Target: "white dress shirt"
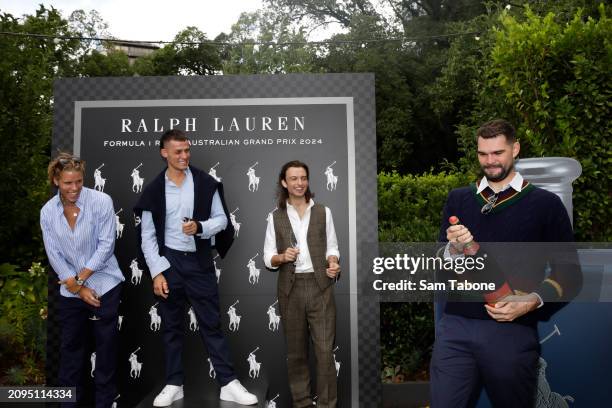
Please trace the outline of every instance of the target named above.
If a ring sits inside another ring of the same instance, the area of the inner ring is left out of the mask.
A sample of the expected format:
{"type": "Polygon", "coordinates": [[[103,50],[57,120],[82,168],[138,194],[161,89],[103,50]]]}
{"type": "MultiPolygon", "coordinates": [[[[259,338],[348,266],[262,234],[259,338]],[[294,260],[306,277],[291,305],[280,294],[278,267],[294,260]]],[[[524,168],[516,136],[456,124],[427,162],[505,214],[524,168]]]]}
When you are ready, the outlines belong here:
{"type": "MultiPolygon", "coordinates": [[[[296,273],[314,272],[314,270],[307,243],[307,235],[311,212],[314,202],[311,198],[304,215],[301,219],[296,209],[287,202],[287,214],[297,241],[297,246],[300,252],[296,261],[296,273]]],[[[271,260],[274,255],[279,255],[276,243],[276,237],[272,213],[269,213],[264,246],[264,262],[266,266],[271,269],[278,269],[272,265],[271,260]]],[[[339,253],[337,239],[331,212],[329,208],[325,206],[326,216],[326,237],[327,241],[326,252],[326,259],[330,256],[335,256],[339,259],[339,253]]]]}

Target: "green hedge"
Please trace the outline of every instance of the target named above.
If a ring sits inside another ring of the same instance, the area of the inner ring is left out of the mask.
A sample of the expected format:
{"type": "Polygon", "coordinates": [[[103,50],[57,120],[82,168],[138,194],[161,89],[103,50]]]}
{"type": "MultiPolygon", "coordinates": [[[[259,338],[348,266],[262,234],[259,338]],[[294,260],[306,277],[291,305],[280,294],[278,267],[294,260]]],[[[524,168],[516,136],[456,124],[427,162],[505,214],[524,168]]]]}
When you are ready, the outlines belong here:
{"type": "Polygon", "coordinates": [[[440,173],[436,174],[427,173],[422,175],[402,175],[394,172],[379,174],[378,181],[379,231],[379,242],[433,242],[437,241],[441,219],[442,210],[448,193],[453,188],[466,185],[475,180],[474,176],[469,175],[440,173]]]}
{"type": "MultiPolygon", "coordinates": [[[[444,173],[402,176],[396,173],[381,173],[378,177],[379,242],[432,242],[437,241],[440,226],[442,210],[448,193],[451,189],[466,185],[475,179],[470,175],[444,173]]],[[[380,309],[382,382],[399,382],[405,380],[426,380],[428,376],[428,367],[434,338],[433,305],[429,303],[382,303],[380,309]]]]}

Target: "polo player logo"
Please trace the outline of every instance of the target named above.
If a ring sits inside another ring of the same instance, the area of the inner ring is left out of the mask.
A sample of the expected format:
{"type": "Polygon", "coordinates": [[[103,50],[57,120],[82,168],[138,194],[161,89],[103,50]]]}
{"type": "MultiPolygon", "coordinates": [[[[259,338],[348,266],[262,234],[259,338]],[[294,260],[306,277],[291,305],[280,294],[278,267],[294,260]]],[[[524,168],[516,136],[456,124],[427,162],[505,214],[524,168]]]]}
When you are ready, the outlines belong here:
{"type": "MultiPolygon", "coordinates": [[[[547,362],[541,357],[538,358],[538,377],[537,394],[535,408],[569,408],[567,401],[575,402],[574,398],[569,395],[562,396],[561,394],[552,391],[546,377],[547,362]]],[[[560,336],[561,332],[555,323],[553,331],[541,340],[539,344],[542,344],[549,340],[556,335],[560,336]]]]}
{"type": "Polygon", "coordinates": [[[92,352],[91,357],[90,355],[91,370],[90,374],[92,378],[94,377],[94,373],[96,364],[96,352],[92,352]]]}
{"type": "Polygon", "coordinates": [[[315,395],[312,399],[312,404],[313,406],[317,406],[318,395],[315,395]]]}
{"type": "Polygon", "coordinates": [[[94,189],[98,191],[103,192],[104,190],[106,180],[107,179],[102,177],[102,174],[100,170],[104,165],[104,163],[102,163],[99,167],[94,170],[94,189]]]}
{"type": "Polygon", "coordinates": [[[213,261],[215,272],[217,283],[218,285],[219,283],[220,278],[222,271],[222,269],[218,268],[216,260],[219,256],[218,253],[213,259],[213,261]]]}
{"type": "Polygon", "coordinates": [[[118,239],[122,237],[123,232],[125,224],[121,223],[120,217],[118,214],[122,212],[122,207],[120,210],[115,213],[116,223],[116,239],[118,239]]]}
{"type": "Polygon", "coordinates": [[[556,335],[561,335],[561,333],[557,325],[555,324],[554,323],[554,328],[552,332],[545,337],[540,341],[540,345],[544,343],[556,335]]]}
{"type": "Polygon", "coordinates": [[[158,313],[157,311],[157,307],[158,303],[156,303],[150,308],[149,312],[150,318],[150,328],[152,331],[156,331],[160,330],[161,322],[161,318],[158,313]]]}
{"type": "Polygon", "coordinates": [[[131,280],[130,280],[133,285],[137,285],[140,284],[143,272],[143,270],[139,268],[139,265],[136,258],[135,258],[130,262],[130,267],[132,275],[131,276],[131,280]]]}
{"type": "Polygon", "coordinates": [[[246,174],[248,177],[249,184],[248,187],[249,191],[253,192],[258,191],[260,179],[260,177],[256,176],[255,171],[255,166],[259,164],[256,162],[251,166],[250,166],[246,174]]]}
{"type": "Polygon", "coordinates": [[[216,164],[209,169],[208,174],[212,177],[218,182],[221,182],[222,179],[221,178],[217,176],[217,173],[215,167],[219,165],[221,163],[217,162],[216,164]]]}
{"type": "Polygon", "coordinates": [[[138,357],[136,353],[142,348],[140,347],[139,346],[136,350],[131,353],[128,359],[128,360],[130,364],[130,377],[133,378],[139,378],[141,373],[142,365],[142,363],[138,361],[138,357]]]}
{"type": "Polygon", "coordinates": [[[209,377],[213,379],[217,378],[216,377],[216,372],[214,369],[214,367],[210,358],[207,358],[207,360],[209,364],[209,377]]]}
{"type": "Polygon", "coordinates": [[[279,396],[278,392],[277,395],[273,398],[271,400],[267,401],[266,408],[277,408],[276,402],[275,401],[279,396]]]}
{"type": "Polygon", "coordinates": [[[239,300],[236,300],[228,309],[227,313],[230,319],[229,324],[229,330],[233,332],[239,330],[240,320],[241,322],[241,316],[237,314],[236,308],[235,305],[239,303],[239,300]]]}
{"type": "Polygon", "coordinates": [[[333,351],[333,355],[334,363],[336,371],[337,377],[339,376],[340,366],[341,366],[341,362],[337,361],[336,358],[336,353],[335,353],[339,348],[339,346],[336,346],[333,351]]]}
{"type": "Polygon", "coordinates": [[[260,269],[256,268],[256,265],[254,260],[259,254],[257,253],[254,257],[250,258],[246,266],[248,268],[249,272],[249,282],[253,285],[257,284],[259,279],[260,273],[260,269]]]}
{"type": "Polygon", "coordinates": [[[229,214],[231,222],[235,232],[234,237],[236,238],[238,237],[241,225],[241,223],[237,222],[237,220],[235,214],[235,213],[239,211],[239,207],[237,208],[229,214]]]}
{"type": "Polygon", "coordinates": [[[197,331],[198,329],[198,324],[196,316],[192,306],[191,306],[188,311],[189,321],[190,321],[189,326],[190,330],[193,331],[197,331]]]}
{"type": "Polygon", "coordinates": [[[144,179],[140,175],[139,167],[143,165],[141,163],[133,169],[131,175],[133,184],[132,187],[132,191],[136,193],[138,193],[142,192],[142,188],[144,183],[144,179]]]}
{"type": "Polygon", "coordinates": [[[249,364],[249,377],[254,378],[258,378],[261,366],[261,363],[256,361],[256,357],[255,352],[259,350],[259,347],[256,347],[256,349],[249,353],[247,360],[249,364]]]}
{"type": "Polygon", "coordinates": [[[326,189],[330,191],[332,191],[336,190],[337,185],[338,177],[334,175],[333,169],[332,166],[336,164],[336,160],[333,163],[327,166],[325,171],[324,173],[326,177],[326,189]]]}
{"type": "Polygon", "coordinates": [[[134,227],[138,227],[140,225],[141,221],[141,217],[136,215],[136,214],[133,215],[134,219],[134,227]]]}
{"type": "Polygon", "coordinates": [[[122,324],[124,317],[123,315],[118,315],[118,331],[120,331],[121,330],[122,324]]]}
{"type": "Polygon", "coordinates": [[[268,328],[271,331],[277,331],[279,328],[280,320],[280,316],[276,314],[276,311],[275,306],[278,302],[278,300],[268,307],[267,313],[269,317],[269,321],[268,328]]]}

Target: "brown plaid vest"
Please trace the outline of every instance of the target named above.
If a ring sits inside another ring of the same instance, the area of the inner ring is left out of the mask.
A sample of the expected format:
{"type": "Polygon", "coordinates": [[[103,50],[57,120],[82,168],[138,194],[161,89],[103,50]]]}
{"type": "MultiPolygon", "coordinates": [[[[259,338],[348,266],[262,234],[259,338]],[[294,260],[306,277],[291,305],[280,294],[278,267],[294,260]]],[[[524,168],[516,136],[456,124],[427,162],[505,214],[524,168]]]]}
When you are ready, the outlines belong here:
{"type": "MultiPolygon", "coordinates": [[[[307,243],[314,270],[316,281],[322,291],[334,282],[330,279],[326,274],[327,263],[326,256],[327,245],[326,228],[326,214],[325,207],[319,204],[316,204],[311,207],[311,212],[307,235],[307,243]]],[[[295,238],[286,209],[277,209],[273,214],[273,219],[276,238],[277,251],[280,255],[290,246],[292,241],[295,242],[295,238]]],[[[292,262],[283,264],[279,267],[278,286],[278,290],[287,296],[290,292],[295,280],[295,267],[292,262]]]]}

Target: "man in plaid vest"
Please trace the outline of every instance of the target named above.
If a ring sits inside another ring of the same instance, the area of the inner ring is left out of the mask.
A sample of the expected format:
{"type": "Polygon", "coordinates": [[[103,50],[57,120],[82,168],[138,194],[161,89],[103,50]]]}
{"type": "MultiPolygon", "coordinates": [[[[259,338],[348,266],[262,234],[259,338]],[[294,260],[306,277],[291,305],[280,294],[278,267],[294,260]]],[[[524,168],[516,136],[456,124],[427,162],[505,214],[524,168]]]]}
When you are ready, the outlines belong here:
{"type": "Polygon", "coordinates": [[[336,312],[333,287],[340,271],[337,239],[330,209],[315,202],[311,199],[314,195],[309,188],[309,170],[307,165],[299,161],[290,161],[282,167],[278,181],[278,207],[268,218],[264,249],[264,260],[267,268],[278,271],[278,296],[282,324],[286,338],[288,374],[294,408],[312,407],[312,395],[310,387],[310,374],[308,364],[308,347],[311,339],[317,362],[316,366],[318,407],[337,407],[337,384],[333,353],[335,338],[336,312]]]}

